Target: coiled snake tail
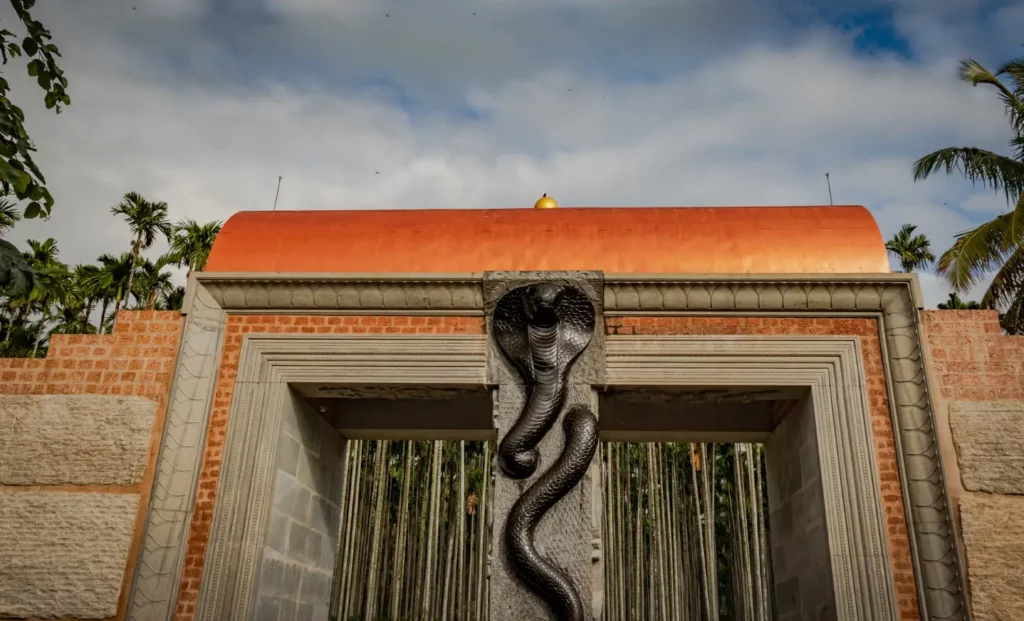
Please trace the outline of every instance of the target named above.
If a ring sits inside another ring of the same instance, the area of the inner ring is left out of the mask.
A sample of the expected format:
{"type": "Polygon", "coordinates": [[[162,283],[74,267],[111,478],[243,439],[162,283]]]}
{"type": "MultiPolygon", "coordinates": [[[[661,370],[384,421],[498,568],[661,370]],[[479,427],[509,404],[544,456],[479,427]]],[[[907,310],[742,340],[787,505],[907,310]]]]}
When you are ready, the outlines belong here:
{"type": "Polygon", "coordinates": [[[597,418],[586,406],[578,405],[570,408],[564,416],[565,448],[557,460],[515,503],[507,518],[505,534],[506,547],[513,567],[524,581],[531,585],[551,607],[560,621],[584,621],[584,607],[574,585],[562,571],[538,553],[534,543],[534,531],[544,514],[583,479],[597,450],[598,439],[597,418]]]}

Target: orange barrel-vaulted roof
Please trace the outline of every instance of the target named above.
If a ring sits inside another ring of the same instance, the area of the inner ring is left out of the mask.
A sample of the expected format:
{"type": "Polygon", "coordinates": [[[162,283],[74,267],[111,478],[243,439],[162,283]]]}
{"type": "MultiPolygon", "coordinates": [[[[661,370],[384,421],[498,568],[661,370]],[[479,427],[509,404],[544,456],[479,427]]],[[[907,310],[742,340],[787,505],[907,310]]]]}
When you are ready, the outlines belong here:
{"type": "Polygon", "coordinates": [[[607,273],[662,274],[735,274],[881,273],[890,271],[884,242],[872,215],[861,206],[828,206],[820,207],[615,208],[329,211],[266,211],[237,213],[224,224],[211,252],[205,272],[380,273],[471,273],[492,270],[601,270],[607,273]]]}

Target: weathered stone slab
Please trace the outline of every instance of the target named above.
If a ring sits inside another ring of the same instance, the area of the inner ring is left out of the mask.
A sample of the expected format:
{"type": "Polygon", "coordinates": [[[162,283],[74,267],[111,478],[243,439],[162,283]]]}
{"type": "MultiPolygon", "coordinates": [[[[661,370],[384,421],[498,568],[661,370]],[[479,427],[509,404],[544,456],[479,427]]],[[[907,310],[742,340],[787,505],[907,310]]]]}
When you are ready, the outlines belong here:
{"type": "Polygon", "coordinates": [[[961,523],[967,555],[967,571],[970,585],[973,617],[976,621],[1024,619],[1024,572],[1020,568],[1024,554],[1024,496],[977,494],[965,494],[960,501],[961,523]]]}
{"type": "Polygon", "coordinates": [[[0,618],[55,618],[102,619],[115,616],[139,499],[138,495],[125,494],[0,492],[0,618]]]}
{"type": "Polygon", "coordinates": [[[0,483],[11,485],[130,485],[141,480],[145,469],[157,404],[147,398],[88,395],[14,395],[0,397],[0,483]]]}
{"type": "Polygon", "coordinates": [[[962,480],[965,488],[971,491],[981,491],[1005,494],[1024,494],[1024,402],[957,402],[950,405],[950,423],[957,452],[962,480]]]}

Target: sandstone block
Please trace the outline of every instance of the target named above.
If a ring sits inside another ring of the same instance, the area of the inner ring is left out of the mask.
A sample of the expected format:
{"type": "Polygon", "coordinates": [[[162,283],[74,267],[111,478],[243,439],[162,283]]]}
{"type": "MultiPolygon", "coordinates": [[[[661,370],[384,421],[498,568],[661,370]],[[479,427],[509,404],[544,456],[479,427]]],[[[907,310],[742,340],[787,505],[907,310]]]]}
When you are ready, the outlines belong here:
{"type": "Polygon", "coordinates": [[[960,503],[962,529],[967,558],[967,571],[970,585],[973,614],[975,621],[1024,619],[1024,574],[1020,567],[1024,552],[1024,496],[977,494],[965,494],[960,503]]]}
{"type": "Polygon", "coordinates": [[[150,436],[156,413],[156,403],[146,398],[87,395],[0,395],[0,483],[10,485],[130,485],[141,480],[145,469],[150,443],[150,436]]]}
{"type": "Polygon", "coordinates": [[[54,618],[103,619],[115,616],[139,499],[138,495],[125,494],[0,492],[0,618],[54,618]]]}
{"type": "Polygon", "coordinates": [[[950,423],[955,444],[963,483],[966,489],[1004,494],[1024,494],[1024,453],[1021,449],[1024,444],[1024,402],[957,402],[950,405],[950,423]]]}

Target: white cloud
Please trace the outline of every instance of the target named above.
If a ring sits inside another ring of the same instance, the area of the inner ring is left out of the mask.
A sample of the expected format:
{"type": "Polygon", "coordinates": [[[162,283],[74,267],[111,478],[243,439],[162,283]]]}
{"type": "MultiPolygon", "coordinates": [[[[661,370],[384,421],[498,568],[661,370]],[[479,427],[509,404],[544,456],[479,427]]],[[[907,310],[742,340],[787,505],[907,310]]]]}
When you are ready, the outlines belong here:
{"type": "MultiPolygon", "coordinates": [[[[454,17],[448,27],[437,13],[423,18],[424,33],[415,34],[416,20],[382,23],[377,4],[309,1],[267,4],[268,18],[251,27],[265,38],[242,43],[195,0],[190,11],[133,13],[108,4],[66,17],[45,15],[67,59],[73,105],[59,118],[41,111],[28,78],[11,77],[58,204],[51,222],[20,225],[11,239],[56,237],[66,260],[80,262],[129,247],[126,229],[108,210],[129,189],[169,203],[175,218],[225,219],[236,211],[271,208],[278,175],[283,175],[280,209],[527,207],[544,191],[568,205],[762,205],[827,203],[824,173],[830,171],[836,203],[867,204],[887,237],[905,222],[917,223],[940,253],[958,232],[990,212],[980,208],[990,196],[957,179],[938,178],[915,184],[909,172],[913,160],[935,148],[961,142],[997,148],[1006,141],[1005,122],[996,97],[957,82],[953,59],[908,63],[894,59],[854,57],[843,36],[811,28],[794,40],[765,35],[744,45],[707,43],[693,62],[661,60],[654,77],[628,79],[620,72],[595,71],[588,49],[598,57],[646,32],[618,32],[588,46],[584,34],[557,30],[557,23],[536,25],[533,38],[518,40],[493,21],[454,17]],[[361,59],[385,76],[410,76],[415,93],[439,92],[437,103],[400,107],[385,88],[354,87],[361,59]],[[330,40],[331,28],[340,39],[357,28],[363,56],[316,58],[318,50],[351,51],[354,44],[330,40]],[[311,69],[294,75],[302,51],[284,48],[304,39],[311,69]],[[562,36],[569,50],[554,59],[543,56],[558,43],[537,38],[562,36]],[[274,69],[278,55],[289,63],[274,69]]],[[[933,276],[921,275],[929,306],[945,298],[945,286],[933,276]]],[[[607,12],[595,11],[588,18],[598,38],[612,28],[607,12]]],[[[656,28],[659,6],[633,18],[632,27],[656,28]]],[[[709,9],[705,18],[709,38],[722,29],[720,14],[709,9]]],[[[520,20],[530,14],[495,5],[520,20]]],[[[630,47],[617,49],[628,66],[630,47]]]]}

